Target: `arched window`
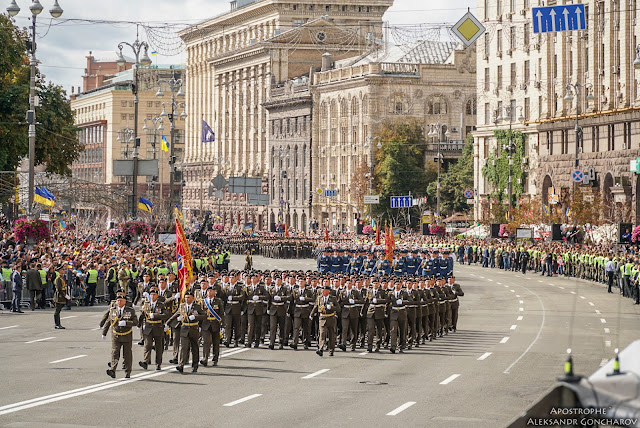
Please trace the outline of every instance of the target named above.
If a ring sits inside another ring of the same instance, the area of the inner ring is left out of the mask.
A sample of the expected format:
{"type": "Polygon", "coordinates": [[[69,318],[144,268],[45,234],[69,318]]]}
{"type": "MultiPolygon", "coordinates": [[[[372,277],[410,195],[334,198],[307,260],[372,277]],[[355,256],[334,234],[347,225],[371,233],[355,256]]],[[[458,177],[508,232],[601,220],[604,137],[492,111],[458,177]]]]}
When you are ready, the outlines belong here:
{"type": "Polygon", "coordinates": [[[475,97],[468,100],[465,107],[465,114],[468,115],[477,115],[477,101],[475,97]]]}
{"type": "Polygon", "coordinates": [[[357,97],[353,97],[351,101],[351,115],[354,116],[358,116],[358,101],[357,97]]]}
{"type": "Polygon", "coordinates": [[[340,103],[340,116],[341,118],[345,118],[348,117],[348,104],[346,98],[343,98],[340,103]]]}
{"type": "Polygon", "coordinates": [[[368,113],[368,102],[369,104],[368,96],[365,95],[362,100],[362,109],[363,115],[367,115],[368,113]]]}
{"type": "Polygon", "coordinates": [[[447,114],[447,103],[444,97],[440,95],[436,95],[431,97],[428,102],[427,109],[429,114],[437,115],[438,114],[447,114]]]}

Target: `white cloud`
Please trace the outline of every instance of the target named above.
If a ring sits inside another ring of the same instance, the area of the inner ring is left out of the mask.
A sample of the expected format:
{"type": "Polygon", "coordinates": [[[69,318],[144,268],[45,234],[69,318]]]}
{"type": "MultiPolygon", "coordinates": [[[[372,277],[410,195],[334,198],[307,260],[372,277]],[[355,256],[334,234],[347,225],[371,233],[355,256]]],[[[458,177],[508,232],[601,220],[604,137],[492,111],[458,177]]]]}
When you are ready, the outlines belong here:
{"type": "MultiPolygon", "coordinates": [[[[37,56],[42,64],[42,72],[51,80],[69,90],[71,86],[81,86],[88,51],[99,52],[110,51],[115,52],[120,41],[134,42],[136,35],[136,26],[132,23],[105,24],[91,24],[83,22],[63,22],[70,19],[112,20],[148,23],[152,25],[187,23],[195,23],[229,10],[229,2],[225,0],[113,0],[106,1],[86,0],[58,0],[65,13],[50,26],[51,18],[47,11],[53,5],[53,0],[40,0],[45,9],[38,19],[38,49],[37,56]]],[[[405,0],[396,0],[383,19],[391,24],[446,23],[453,23],[466,12],[467,7],[475,8],[475,0],[456,0],[421,2],[405,0]]],[[[16,0],[22,10],[16,17],[16,24],[25,27],[29,25],[28,0],[16,0]]],[[[160,55],[153,57],[154,62],[161,64],[172,64],[185,62],[186,56],[182,55],[167,57],[160,55]]],[[[141,40],[148,40],[144,29],[140,28],[141,40]]],[[[4,9],[9,4],[9,0],[2,0],[0,5],[4,9]]],[[[130,49],[125,47],[124,55],[132,56],[130,49]]]]}

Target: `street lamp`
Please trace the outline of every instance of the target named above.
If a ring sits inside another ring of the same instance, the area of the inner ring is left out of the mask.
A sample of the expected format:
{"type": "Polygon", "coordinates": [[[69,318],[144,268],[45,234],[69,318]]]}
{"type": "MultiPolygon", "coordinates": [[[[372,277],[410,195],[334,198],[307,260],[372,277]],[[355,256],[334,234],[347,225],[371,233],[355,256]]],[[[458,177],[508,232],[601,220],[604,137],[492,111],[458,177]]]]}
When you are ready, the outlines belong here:
{"type": "MultiPolygon", "coordinates": [[[[156,141],[157,131],[163,132],[164,128],[163,123],[163,118],[156,115],[151,118],[144,118],[143,131],[147,131],[148,136],[153,136],[152,143],[151,141],[153,158],[155,160],[157,151],[156,146],[157,142],[156,141]],[[146,125],[149,121],[150,126],[146,125]]],[[[159,171],[159,175],[152,178],[152,184],[163,175],[159,171]]],[[[162,181],[160,181],[160,190],[161,200],[163,196],[162,181]]],[[[152,185],[153,197],[155,197],[155,186],[152,185]]]]}
{"type": "Polygon", "coordinates": [[[134,96],[134,126],[133,137],[134,141],[133,154],[133,180],[132,200],[130,208],[132,218],[137,218],[137,199],[138,153],[138,148],[140,144],[138,136],[138,106],[139,102],[138,95],[138,68],[141,66],[146,67],[150,66],[152,62],[148,55],[148,51],[149,45],[145,42],[140,42],[137,35],[136,40],[132,43],[124,42],[118,43],[118,56],[116,61],[119,66],[124,66],[126,61],[122,53],[123,47],[127,46],[131,48],[135,57],[135,67],[133,71],[134,81],[132,88],[132,92],[134,96]],[[141,58],[140,56],[143,48],[145,50],[141,58]]]}
{"type": "MultiPolygon", "coordinates": [[[[33,0],[29,8],[32,16],[31,36],[31,40],[27,46],[30,52],[30,80],[29,109],[27,113],[27,121],[29,125],[28,132],[28,155],[29,159],[28,174],[28,201],[27,214],[31,217],[34,200],[35,184],[35,160],[36,126],[35,102],[36,72],[37,59],[36,58],[36,27],[37,17],[44,9],[41,3],[37,0],[33,0]]],[[[54,0],[54,6],[48,11],[53,18],[58,18],[63,15],[63,10],[59,5],[57,0],[54,0]]],[[[12,0],[10,4],[6,9],[9,16],[14,17],[20,12],[20,8],[15,0],[12,0]]]]}
{"type": "MultiPolygon", "coordinates": [[[[184,98],[183,86],[184,82],[183,79],[176,79],[175,69],[172,78],[158,81],[158,90],[155,97],[161,98],[165,96],[161,85],[165,84],[169,89],[171,93],[171,101],[162,104],[163,106],[162,117],[167,117],[170,123],[170,158],[169,162],[170,168],[170,178],[169,185],[170,189],[169,204],[169,210],[173,209],[173,189],[174,185],[176,168],[175,143],[175,112],[182,106],[182,112],[179,116],[184,119],[187,115],[184,102],[178,102],[175,98],[184,98]],[[165,112],[168,105],[170,108],[170,113],[165,112]]],[[[201,186],[201,214],[202,212],[202,184],[201,186]]],[[[203,169],[202,158],[201,160],[201,170],[203,169]]]]}
{"type": "Polygon", "coordinates": [[[440,211],[440,195],[441,173],[441,168],[440,166],[443,159],[441,152],[441,148],[442,144],[446,142],[446,137],[449,136],[448,126],[444,124],[438,122],[430,125],[430,130],[427,136],[433,138],[437,138],[437,145],[438,145],[436,162],[437,160],[437,187],[436,216],[437,222],[439,225],[441,216],[440,211]],[[440,141],[440,137],[445,137],[444,141],[440,141]],[[444,136],[442,131],[443,127],[445,129],[444,136]]]}
{"type": "Polygon", "coordinates": [[[513,160],[512,156],[515,149],[515,144],[512,137],[512,125],[516,111],[520,110],[520,114],[517,119],[519,123],[523,123],[525,119],[522,113],[522,106],[509,105],[504,107],[506,116],[502,116],[502,109],[500,110],[498,119],[504,121],[509,120],[509,142],[503,148],[507,150],[508,154],[509,169],[508,186],[508,202],[509,210],[510,212],[513,201],[513,160]]]}
{"type": "MultiPolygon", "coordinates": [[[[590,83],[584,84],[577,82],[575,84],[569,83],[566,86],[566,92],[563,98],[564,100],[570,103],[576,98],[576,110],[575,125],[574,129],[576,133],[576,140],[575,167],[577,168],[579,164],[579,158],[578,158],[580,150],[582,137],[582,130],[579,124],[580,95],[583,90],[587,90],[586,102],[594,101],[593,91],[593,87],[590,83]]],[[[635,66],[635,60],[633,65],[635,66]]],[[[636,61],[638,61],[637,57],[636,61]]]]}

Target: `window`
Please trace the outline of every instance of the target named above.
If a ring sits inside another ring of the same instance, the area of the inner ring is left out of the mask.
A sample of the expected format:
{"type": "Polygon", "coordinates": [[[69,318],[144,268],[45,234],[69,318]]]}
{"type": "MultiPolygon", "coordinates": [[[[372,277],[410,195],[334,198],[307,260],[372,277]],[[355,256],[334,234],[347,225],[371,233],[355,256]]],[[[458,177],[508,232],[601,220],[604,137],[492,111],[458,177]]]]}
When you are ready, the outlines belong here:
{"type": "Polygon", "coordinates": [[[328,12],[330,11],[330,6],[328,5],[325,6],[325,11],[328,12]]]}
{"type": "Polygon", "coordinates": [[[496,3],[496,12],[497,16],[501,16],[502,12],[502,0],[497,0],[496,3]]]}
{"type": "Polygon", "coordinates": [[[592,129],[592,152],[598,152],[599,150],[599,127],[597,126],[593,126],[592,129]]]}
{"type": "Polygon", "coordinates": [[[525,120],[529,120],[530,116],[530,98],[526,97],[524,101],[524,116],[525,120]]]}
{"type": "Polygon", "coordinates": [[[490,91],[490,68],[486,67],[484,71],[484,91],[486,92],[490,91]]]}
{"type": "Polygon", "coordinates": [[[513,13],[515,12],[516,4],[515,6],[516,1],[514,0],[510,0],[510,12],[513,13]]]}
{"type": "Polygon", "coordinates": [[[475,98],[471,98],[473,99],[468,100],[465,107],[465,114],[468,115],[476,115],[477,113],[477,103],[475,98]]]}
{"type": "Polygon", "coordinates": [[[126,121],[128,116],[126,115],[128,114],[121,114],[121,120],[126,121]]]}
{"type": "Polygon", "coordinates": [[[516,28],[515,26],[511,26],[510,28],[510,32],[509,37],[510,38],[509,43],[509,47],[511,51],[515,50],[516,34],[516,28]]]}
{"type": "Polygon", "coordinates": [[[126,108],[127,106],[127,102],[128,101],[124,100],[122,101],[121,102],[121,106],[126,108]]]}
{"type": "Polygon", "coordinates": [[[134,107],[134,101],[129,101],[129,107],[134,107]]]}
{"type": "Polygon", "coordinates": [[[153,106],[153,101],[148,101],[147,103],[147,107],[150,108],[154,107],[153,106]]]}
{"type": "Polygon", "coordinates": [[[485,32],[484,37],[484,52],[486,57],[488,57],[490,54],[490,40],[489,33],[487,32],[485,32]]]}
{"type": "Polygon", "coordinates": [[[499,65],[497,69],[497,87],[498,89],[502,88],[502,76],[503,74],[502,65],[499,65]]]}
{"type": "Polygon", "coordinates": [[[488,20],[489,18],[489,0],[484,0],[484,20],[488,20]]]}
{"type": "Polygon", "coordinates": [[[485,125],[490,124],[491,120],[490,111],[490,105],[489,103],[485,103],[484,108],[485,112],[484,113],[485,118],[484,119],[484,123],[485,125]]]}
{"type": "Polygon", "coordinates": [[[133,121],[134,120],[135,116],[134,114],[129,114],[129,120],[133,121]]]}
{"type": "Polygon", "coordinates": [[[530,25],[528,22],[524,24],[523,31],[523,37],[524,45],[527,46],[529,45],[530,31],[530,25]]]}
{"type": "Polygon", "coordinates": [[[558,76],[558,56],[556,53],[554,56],[553,73],[554,78],[557,78],[558,76]]]}
{"type": "Polygon", "coordinates": [[[513,87],[515,87],[516,83],[516,63],[511,63],[510,66],[510,85],[513,87]]]}
{"type": "Polygon", "coordinates": [[[501,54],[502,50],[502,31],[500,28],[498,31],[497,29],[496,35],[497,51],[499,55],[501,54]]]}
{"type": "Polygon", "coordinates": [[[531,61],[527,60],[524,62],[523,77],[523,83],[527,85],[529,84],[530,80],[530,62],[531,61]]]}

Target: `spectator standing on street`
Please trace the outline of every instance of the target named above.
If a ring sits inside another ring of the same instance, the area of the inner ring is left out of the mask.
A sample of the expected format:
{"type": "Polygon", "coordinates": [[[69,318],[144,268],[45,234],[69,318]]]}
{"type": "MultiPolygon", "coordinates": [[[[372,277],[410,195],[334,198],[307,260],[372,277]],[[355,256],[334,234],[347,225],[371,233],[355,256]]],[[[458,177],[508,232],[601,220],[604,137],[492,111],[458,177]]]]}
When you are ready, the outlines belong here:
{"type": "Polygon", "coordinates": [[[18,264],[15,269],[12,273],[11,277],[13,297],[12,302],[12,312],[23,313],[23,312],[20,308],[20,304],[21,296],[23,288],[23,282],[22,275],[23,267],[18,264]]]}
{"type": "Polygon", "coordinates": [[[56,269],[54,284],[54,294],[53,301],[55,305],[55,312],[54,317],[55,329],[66,329],[61,324],[60,317],[60,313],[62,309],[66,304],[68,299],[68,291],[67,284],[64,278],[65,269],[64,265],[59,265],[56,269]]]}
{"type": "Polygon", "coordinates": [[[36,264],[32,263],[29,269],[26,274],[26,284],[28,291],[29,289],[30,297],[31,310],[34,311],[36,307],[36,302],[42,289],[42,282],[40,272],[36,268],[36,264]]]}
{"type": "Polygon", "coordinates": [[[612,288],[614,279],[615,267],[613,260],[608,260],[605,265],[605,272],[607,277],[608,289],[608,293],[612,293],[612,288]]]}
{"type": "Polygon", "coordinates": [[[244,271],[251,271],[253,266],[253,262],[250,249],[249,251],[248,249],[246,252],[245,263],[244,271]]]}

